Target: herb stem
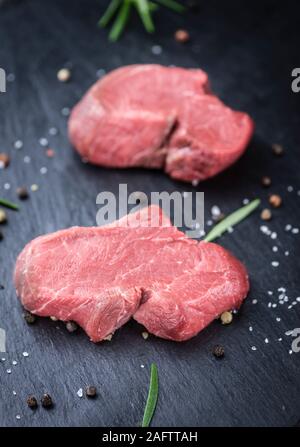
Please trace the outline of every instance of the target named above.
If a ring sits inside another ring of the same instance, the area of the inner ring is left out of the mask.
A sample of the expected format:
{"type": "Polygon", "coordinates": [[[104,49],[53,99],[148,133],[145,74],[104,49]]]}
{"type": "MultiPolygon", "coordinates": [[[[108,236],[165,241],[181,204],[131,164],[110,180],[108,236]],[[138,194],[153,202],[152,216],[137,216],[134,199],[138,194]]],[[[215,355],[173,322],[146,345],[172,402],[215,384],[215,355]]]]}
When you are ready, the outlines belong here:
{"type": "Polygon", "coordinates": [[[121,3],[121,0],[112,0],[109,5],[102,17],[100,19],[98,23],[99,26],[104,27],[108,25],[108,24],[111,20],[119,7],[121,3]]]}
{"type": "Polygon", "coordinates": [[[157,2],[166,7],[167,7],[172,10],[179,13],[183,13],[186,9],[185,7],[176,1],[174,0],[156,0],[157,2]]]}
{"type": "Polygon", "coordinates": [[[155,29],[152,19],[149,7],[149,2],[146,0],[136,0],[135,3],[140,16],[145,28],[147,32],[152,33],[156,30],[155,29]]]}
{"type": "Polygon", "coordinates": [[[129,17],[129,15],[131,8],[131,0],[124,0],[122,5],[113,25],[109,35],[109,39],[113,42],[117,40],[122,33],[125,27],[129,17]]]}
{"type": "Polygon", "coordinates": [[[5,199],[0,198],[0,205],[1,205],[10,209],[15,210],[19,210],[19,206],[16,204],[9,201],[5,199]]]}
{"type": "Polygon", "coordinates": [[[151,365],[150,381],[148,395],[146,404],[142,423],[142,427],[149,427],[150,424],[155,411],[156,406],[158,398],[158,390],[159,386],[158,379],[158,372],[157,365],[153,363],[151,365]]]}
{"type": "Polygon", "coordinates": [[[237,210],[225,218],[219,223],[212,228],[212,229],[207,235],[204,240],[210,242],[221,236],[225,231],[242,221],[258,207],[260,203],[260,199],[256,199],[251,202],[243,207],[237,210]]]}

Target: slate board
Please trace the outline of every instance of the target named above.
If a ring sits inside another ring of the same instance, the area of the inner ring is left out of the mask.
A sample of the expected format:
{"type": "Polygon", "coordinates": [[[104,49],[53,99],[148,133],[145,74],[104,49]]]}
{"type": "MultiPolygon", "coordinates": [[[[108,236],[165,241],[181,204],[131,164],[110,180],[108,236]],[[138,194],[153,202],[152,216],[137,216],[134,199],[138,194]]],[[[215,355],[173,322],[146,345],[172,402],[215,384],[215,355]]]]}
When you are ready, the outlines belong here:
{"type": "Polygon", "coordinates": [[[106,2],[76,0],[64,1],[10,0],[0,8],[0,65],[15,76],[15,81],[7,84],[7,93],[0,95],[0,132],[1,150],[11,155],[11,167],[0,172],[1,195],[16,201],[15,189],[21,185],[39,184],[39,190],[31,193],[29,201],[21,203],[21,212],[8,211],[9,223],[3,228],[4,238],[0,246],[1,282],[6,288],[0,291],[0,326],[7,332],[7,351],[0,365],[0,425],[6,426],[137,426],[141,420],[148,387],[150,362],[158,363],[160,382],[160,395],[153,426],[290,426],[298,423],[300,411],[300,354],[289,354],[292,338],[285,335],[286,331],[299,327],[300,303],[289,310],[287,306],[299,296],[299,235],[284,231],[285,224],[299,225],[299,149],[300,95],[291,92],[291,70],[299,65],[299,29],[297,25],[300,9],[296,2],[261,1],[248,7],[238,1],[202,2],[198,12],[182,17],[162,9],[157,18],[157,32],[152,36],[146,35],[137,17],[132,18],[130,29],[117,44],[108,44],[105,30],[99,30],[95,24],[106,2]],[[245,156],[233,167],[217,177],[199,185],[198,190],[205,193],[206,221],[212,205],[218,204],[226,214],[239,207],[243,199],[260,197],[265,207],[269,190],[283,197],[283,207],[275,212],[269,227],[279,235],[275,241],[260,232],[261,221],[258,212],[219,240],[247,265],[251,278],[251,293],[231,326],[223,327],[216,321],[194,339],[182,344],[169,342],[152,337],[145,342],[141,336],[142,328],[132,321],[116,333],[111,342],[96,345],[91,343],[82,331],[69,335],[62,324],[43,319],[30,328],[24,321],[12,282],[12,272],[17,254],[29,240],[38,235],[73,225],[95,225],[96,194],[104,190],[116,192],[119,183],[129,183],[129,191],[196,190],[190,186],[171,180],[161,172],[141,170],[107,170],[83,164],[70,146],[66,132],[66,118],[60,112],[65,107],[72,107],[90,85],[96,80],[98,69],[109,70],[129,63],[160,63],[203,68],[208,72],[215,92],[231,106],[249,112],[256,122],[255,138],[245,156]],[[29,411],[25,402],[28,394],[40,395],[49,391],[56,403],[52,411],[29,411]],[[77,397],[76,390],[90,384],[97,385],[99,396],[95,401],[77,397]],[[72,65],[72,81],[64,86],[56,80],[56,73],[66,62],[72,65]],[[191,33],[191,42],[183,47],[174,41],[173,34],[178,27],[186,27],[191,33]],[[278,287],[286,287],[289,303],[268,309],[268,302],[278,303],[278,287]],[[56,153],[53,159],[48,159],[38,141],[45,136],[56,153]],[[217,343],[225,345],[226,357],[217,362],[211,354],[212,348],[217,343]],[[272,155],[270,145],[275,142],[285,145],[285,155],[280,159],[272,155]],[[269,174],[274,182],[270,190],[262,189],[259,178],[269,174]],[[24,144],[21,150],[14,150],[14,142],[20,138],[24,144]],[[162,46],[162,55],[152,53],[152,45],[162,46]],[[52,125],[60,130],[57,136],[47,135],[52,125]],[[280,262],[278,269],[271,266],[273,259],[280,262]],[[42,167],[49,169],[45,175],[39,173],[42,167]],[[32,157],[30,163],[23,163],[26,156],[32,157]],[[3,189],[6,182],[12,186],[10,190],[3,189]],[[275,244],[279,249],[276,254],[271,251],[275,244]],[[289,185],[293,186],[293,192],[286,191],[289,185]],[[30,355],[26,358],[21,354],[25,351],[30,355]]]}

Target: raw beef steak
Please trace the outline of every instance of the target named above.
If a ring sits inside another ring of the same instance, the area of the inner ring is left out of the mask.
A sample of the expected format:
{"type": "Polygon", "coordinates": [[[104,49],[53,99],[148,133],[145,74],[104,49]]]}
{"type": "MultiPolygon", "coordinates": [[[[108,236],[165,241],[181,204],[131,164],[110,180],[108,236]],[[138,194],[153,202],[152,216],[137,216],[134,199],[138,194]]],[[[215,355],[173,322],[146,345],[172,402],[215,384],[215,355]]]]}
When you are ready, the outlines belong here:
{"type": "Polygon", "coordinates": [[[106,338],[133,316],[152,333],[163,338],[180,341],[191,338],[226,310],[238,308],[247,294],[249,287],[247,274],[244,266],[227,251],[216,244],[192,240],[175,228],[156,205],[128,215],[113,224],[102,227],[74,227],[36,238],[27,245],[18,257],[15,270],[15,281],[17,292],[25,308],[36,314],[43,316],[54,316],[61,320],[74,320],[85,330],[91,339],[96,342],[106,338]],[[156,218],[160,226],[150,227],[150,219],[156,218]]]}
{"type": "Polygon", "coordinates": [[[238,159],[245,149],[253,133],[253,122],[247,114],[234,111],[227,107],[211,93],[206,73],[199,69],[186,69],[175,67],[165,67],[157,65],[132,65],[115,70],[96,83],[73,109],[69,122],[69,135],[71,141],[81,156],[92,163],[104,166],[120,168],[138,166],[164,169],[171,177],[190,182],[203,180],[220,172],[238,159]]]}

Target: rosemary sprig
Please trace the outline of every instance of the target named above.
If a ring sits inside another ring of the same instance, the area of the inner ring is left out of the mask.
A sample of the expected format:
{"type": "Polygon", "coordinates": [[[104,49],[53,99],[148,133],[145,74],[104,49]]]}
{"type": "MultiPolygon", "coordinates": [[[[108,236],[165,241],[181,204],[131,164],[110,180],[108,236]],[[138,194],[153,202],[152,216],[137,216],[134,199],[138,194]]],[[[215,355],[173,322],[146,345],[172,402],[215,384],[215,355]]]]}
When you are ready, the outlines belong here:
{"type": "Polygon", "coordinates": [[[153,363],[151,366],[150,382],[149,387],[148,395],[146,404],[142,423],[142,427],[148,427],[150,424],[156,407],[158,396],[159,383],[158,380],[158,372],[157,365],[153,363]]]}
{"type": "Polygon", "coordinates": [[[19,210],[19,206],[16,204],[5,199],[1,198],[0,199],[0,205],[1,205],[10,209],[15,210],[19,210]]]}
{"type": "Polygon", "coordinates": [[[212,228],[212,229],[207,235],[204,240],[208,242],[212,241],[219,237],[226,231],[246,218],[250,214],[258,207],[260,203],[260,199],[256,199],[251,202],[245,206],[237,210],[225,218],[219,223],[212,228]]]}
{"type": "Polygon", "coordinates": [[[136,9],[140,17],[147,32],[153,33],[155,29],[152,17],[152,13],[158,9],[159,5],[164,6],[178,13],[184,12],[186,8],[181,4],[175,0],[111,0],[106,10],[98,22],[99,26],[106,27],[116,15],[109,37],[110,41],[115,41],[119,38],[123,31],[129,18],[132,6],[136,9]]]}

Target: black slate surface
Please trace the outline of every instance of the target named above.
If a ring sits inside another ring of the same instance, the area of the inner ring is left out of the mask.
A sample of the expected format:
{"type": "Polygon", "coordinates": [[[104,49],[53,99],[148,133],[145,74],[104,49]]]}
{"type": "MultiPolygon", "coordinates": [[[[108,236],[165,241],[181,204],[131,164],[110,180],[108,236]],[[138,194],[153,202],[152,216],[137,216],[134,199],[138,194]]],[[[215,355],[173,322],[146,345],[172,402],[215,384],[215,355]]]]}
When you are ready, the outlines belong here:
{"type": "Polygon", "coordinates": [[[216,1],[202,2],[198,12],[183,17],[162,10],[157,17],[157,32],[152,36],[146,35],[136,17],[132,19],[130,28],[117,44],[108,44],[105,30],[98,30],[96,23],[106,2],[90,0],[56,1],[6,1],[0,10],[0,66],[16,77],[7,86],[7,93],[0,95],[0,150],[11,155],[11,166],[0,172],[0,195],[18,202],[15,192],[17,186],[38,184],[40,190],[30,193],[29,201],[20,203],[21,212],[8,211],[9,222],[3,229],[4,239],[0,244],[0,281],[6,288],[0,291],[0,325],[7,333],[7,353],[0,355],[5,361],[0,362],[0,426],[137,426],[141,420],[147,392],[150,362],[158,363],[160,382],[160,396],[153,422],[154,426],[290,426],[296,424],[300,416],[300,353],[289,354],[293,337],[284,335],[286,331],[299,327],[300,304],[287,308],[299,295],[299,235],[284,231],[286,225],[299,226],[300,207],[299,154],[300,95],[291,91],[291,70],[299,65],[299,28],[297,23],[300,10],[296,2],[263,1],[259,2],[216,1]],[[83,164],[70,146],[66,132],[67,119],[60,111],[65,107],[72,107],[90,85],[96,81],[99,68],[108,71],[123,64],[148,62],[204,68],[209,73],[214,91],[231,106],[249,112],[256,122],[255,136],[245,156],[233,167],[217,177],[199,185],[198,190],[205,192],[206,222],[212,205],[218,204],[225,213],[237,209],[245,198],[260,197],[266,206],[269,192],[279,193],[283,199],[283,208],[274,211],[274,219],[267,225],[279,236],[274,240],[260,232],[261,221],[258,212],[218,241],[247,264],[251,279],[251,293],[231,326],[225,327],[216,322],[189,342],[178,344],[151,337],[146,341],[141,337],[142,328],[132,321],[116,333],[111,342],[92,344],[83,332],[68,334],[62,324],[43,319],[30,328],[24,321],[12,282],[12,272],[17,254],[29,240],[38,235],[73,225],[95,225],[96,195],[103,190],[116,192],[120,183],[128,183],[130,191],[196,190],[190,186],[172,181],[162,173],[143,170],[107,170],[83,164]],[[53,409],[32,411],[26,407],[26,396],[32,393],[39,396],[48,391],[56,402],[53,409]],[[77,397],[77,390],[90,384],[98,386],[99,396],[94,401],[77,397]],[[174,41],[173,34],[178,27],[186,27],[191,33],[191,42],[183,47],[174,41]],[[72,81],[66,85],[57,82],[56,73],[65,63],[72,65],[72,81]],[[226,356],[221,362],[212,357],[212,347],[218,343],[225,346],[226,356]],[[38,141],[45,136],[56,153],[53,159],[48,158],[38,141]],[[268,303],[278,303],[279,287],[285,287],[289,302],[270,309],[268,303]],[[280,158],[272,156],[270,145],[275,142],[283,144],[286,153],[280,158]],[[261,175],[271,175],[274,184],[268,191],[260,186],[261,175]],[[153,55],[152,45],[162,45],[162,54],[153,55]],[[24,145],[18,152],[13,145],[19,138],[24,145]],[[58,136],[48,135],[48,129],[58,127],[58,136]],[[279,268],[271,267],[271,261],[279,261],[279,268]],[[48,168],[46,175],[39,172],[42,167],[48,168]],[[23,163],[26,156],[30,157],[30,163],[23,163]],[[271,252],[276,244],[278,252],[271,252]]]}

